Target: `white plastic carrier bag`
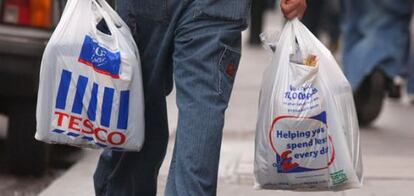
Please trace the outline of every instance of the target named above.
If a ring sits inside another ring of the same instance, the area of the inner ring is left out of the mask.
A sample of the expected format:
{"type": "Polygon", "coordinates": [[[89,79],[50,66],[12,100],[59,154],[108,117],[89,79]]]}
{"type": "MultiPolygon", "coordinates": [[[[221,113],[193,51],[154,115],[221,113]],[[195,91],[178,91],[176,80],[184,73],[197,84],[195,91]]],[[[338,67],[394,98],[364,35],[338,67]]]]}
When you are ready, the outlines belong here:
{"type": "Polygon", "coordinates": [[[37,130],[35,139],[49,143],[55,143],[94,148],[108,148],[116,150],[139,151],[144,143],[144,102],[140,59],[138,50],[129,28],[105,0],[68,0],[61,19],[50,39],[44,52],[41,65],[36,117],[37,121],[37,130]]]}
{"type": "Polygon", "coordinates": [[[338,191],[362,186],[362,165],[359,138],[359,130],[351,88],[341,69],[328,49],[298,20],[295,19],[286,23],[282,32],[270,65],[264,73],[260,98],[255,145],[255,161],[254,170],[256,182],[256,188],[304,191],[338,191]]]}

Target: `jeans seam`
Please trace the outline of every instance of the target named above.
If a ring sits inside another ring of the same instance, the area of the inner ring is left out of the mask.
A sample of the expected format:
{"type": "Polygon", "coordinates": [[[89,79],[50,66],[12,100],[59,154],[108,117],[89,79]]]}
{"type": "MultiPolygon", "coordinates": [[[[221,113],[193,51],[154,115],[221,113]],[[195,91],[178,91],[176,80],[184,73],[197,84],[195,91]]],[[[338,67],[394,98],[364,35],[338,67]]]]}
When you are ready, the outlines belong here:
{"type": "Polygon", "coordinates": [[[222,85],[223,81],[221,80],[223,80],[222,73],[222,62],[227,50],[227,48],[225,45],[220,53],[218,62],[216,66],[217,66],[218,83],[218,88],[217,86],[218,92],[218,94],[221,95],[223,94],[222,85]]]}
{"type": "MultiPolygon", "coordinates": [[[[212,15],[203,16],[203,11],[201,8],[201,3],[199,2],[194,2],[196,3],[195,8],[193,12],[193,18],[194,20],[199,19],[203,19],[218,20],[225,21],[234,24],[240,24],[247,25],[247,22],[249,17],[247,17],[243,19],[230,19],[224,18],[217,16],[210,16],[212,15]]],[[[250,10],[249,8],[248,10],[250,10]]]]}
{"type": "Polygon", "coordinates": [[[116,172],[118,171],[123,160],[125,156],[125,152],[122,152],[122,154],[119,160],[116,164],[112,172],[110,173],[105,181],[105,185],[106,184],[114,177],[116,172]]]}
{"type": "MultiPolygon", "coordinates": [[[[223,47],[223,51],[221,53],[220,58],[218,62],[218,76],[219,80],[218,85],[218,91],[219,95],[226,99],[228,98],[224,96],[225,92],[223,89],[224,88],[229,88],[230,94],[232,90],[234,84],[235,78],[231,78],[225,73],[226,65],[223,65],[223,61],[225,60],[226,56],[231,55],[233,55],[230,53],[235,53],[239,55],[241,55],[241,50],[239,50],[228,45],[223,43],[219,44],[223,47]],[[227,87],[227,85],[224,80],[226,80],[228,77],[229,82],[231,82],[230,86],[227,87]],[[226,85],[226,87],[223,86],[226,85]]],[[[237,70],[240,63],[239,61],[237,66],[237,70]]]]}
{"type": "Polygon", "coordinates": [[[163,10],[165,10],[165,13],[162,20],[165,21],[167,20],[170,13],[169,14],[168,3],[169,0],[164,0],[163,5],[163,10]]]}

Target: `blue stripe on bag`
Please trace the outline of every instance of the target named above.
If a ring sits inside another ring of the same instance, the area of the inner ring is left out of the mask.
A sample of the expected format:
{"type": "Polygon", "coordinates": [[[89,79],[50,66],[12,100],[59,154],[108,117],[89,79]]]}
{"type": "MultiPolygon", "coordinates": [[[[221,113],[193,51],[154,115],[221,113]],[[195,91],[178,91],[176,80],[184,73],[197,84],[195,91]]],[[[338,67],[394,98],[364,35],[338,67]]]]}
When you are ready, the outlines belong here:
{"type": "Polygon", "coordinates": [[[87,111],[88,119],[92,121],[95,121],[96,117],[96,113],[97,99],[98,88],[98,84],[94,83],[92,88],[90,101],[89,102],[88,110],[87,111]]]}
{"type": "Polygon", "coordinates": [[[95,142],[96,145],[100,147],[105,148],[107,147],[107,145],[95,142]]]}
{"type": "Polygon", "coordinates": [[[79,76],[76,89],[76,92],[73,105],[72,108],[72,113],[80,114],[82,113],[83,103],[83,98],[85,93],[87,82],[88,84],[88,78],[87,78],[83,76],[79,76]]]}
{"type": "Polygon", "coordinates": [[[111,114],[112,110],[113,99],[114,93],[114,89],[106,87],[105,87],[103,99],[101,117],[101,125],[104,126],[109,127],[110,123],[111,114]]]}
{"type": "Polygon", "coordinates": [[[66,131],[59,129],[55,129],[53,130],[52,131],[52,132],[59,133],[60,134],[66,131]]]}
{"type": "Polygon", "coordinates": [[[58,90],[56,101],[56,108],[64,110],[66,105],[66,102],[70,84],[71,78],[72,73],[66,70],[63,70],[61,74],[61,78],[58,90]]]}
{"type": "Polygon", "coordinates": [[[79,137],[81,135],[76,133],[70,132],[66,134],[69,136],[75,137],[79,137]]]}
{"type": "Polygon", "coordinates": [[[121,91],[120,97],[120,101],[118,119],[117,128],[120,129],[127,129],[128,120],[129,104],[129,91],[121,91]]]}
{"type": "Polygon", "coordinates": [[[81,138],[88,141],[92,141],[93,139],[93,138],[88,136],[84,136],[81,138]]]}

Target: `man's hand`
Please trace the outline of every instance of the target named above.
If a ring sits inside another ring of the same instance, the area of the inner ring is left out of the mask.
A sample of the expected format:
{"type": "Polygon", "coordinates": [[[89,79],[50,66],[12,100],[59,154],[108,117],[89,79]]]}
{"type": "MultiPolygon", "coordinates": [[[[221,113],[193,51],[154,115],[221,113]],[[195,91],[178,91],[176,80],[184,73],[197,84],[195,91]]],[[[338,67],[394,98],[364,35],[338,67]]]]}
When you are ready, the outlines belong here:
{"type": "Polygon", "coordinates": [[[301,18],[302,18],[303,15],[306,9],[306,0],[281,0],[280,2],[280,6],[282,11],[284,15],[287,19],[292,19],[296,17],[301,18]]]}

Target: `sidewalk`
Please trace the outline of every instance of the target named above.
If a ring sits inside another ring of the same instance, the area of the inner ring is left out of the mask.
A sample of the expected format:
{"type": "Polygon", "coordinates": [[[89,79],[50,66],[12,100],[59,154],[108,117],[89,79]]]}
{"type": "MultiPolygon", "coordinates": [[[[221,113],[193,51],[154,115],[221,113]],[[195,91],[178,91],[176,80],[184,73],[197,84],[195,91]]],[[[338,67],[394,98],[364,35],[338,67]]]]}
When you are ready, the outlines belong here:
{"type": "MultiPolygon", "coordinates": [[[[234,195],[241,196],[300,196],[304,195],[333,196],[399,196],[412,195],[414,191],[414,146],[414,129],[410,124],[414,115],[414,108],[399,103],[387,102],[384,111],[373,128],[365,129],[361,131],[365,177],[364,187],[361,189],[335,193],[331,192],[300,193],[280,191],[258,191],[253,189],[254,176],[253,171],[254,149],[254,133],[256,120],[258,99],[262,74],[265,68],[269,64],[270,58],[266,52],[260,47],[254,47],[244,46],[242,58],[229,108],[226,114],[226,122],[220,160],[219,175],[218,196],[234,195]]],[[[40,196],[94,196],[93,190],[92,177],[100,151],[85,150],[83,158],[43,192],[40,196]]],[[[177,110],[175,106],[175,94],[168,96],[169,121],[171,129],[171,137],[166,158],[160,172],[159,183],[159,196],[163,195],[164,188],[172,151],[175,130],[177,119],[177,110]]],[[[277,27],[278,21],[274,17],[267,22],[269,27],[277,27]]]]}
{"type": "MultiPolygon", "coordinates": [[[[388,129],[394,127],[399,127],[403,128],[407,125],[399,125],[407,120],[414,113],[408,109],[404,111],[403,106],[397,107],[395,103],[387,103],[384,111],[390,115],[383,114],[376,125],[379,127],[389,127],[386,129],[381,129],[375,128],[365,129],[361,131],[365,181],[362,189],[352,190],[341,192],[323,192],[307,193],[305,194],[311,196],[410,196],[414,191],[414,158],[412,150],[413,148],[414,132],[405,135],[403,131],[388,129]],[[401,115],[409,116],[391,124],[388,119],[392,113],[403,110],[401,115]]],[[[219,172],[218,193],[219,196],[235,195],[240,196],[303,196],[305,193],[300,193],[281,191],[262,191],[254,190],[253,185],[254,178],[253,173],[254,139],[253,132],[247,133],[236,133],[226,133],[223,139],[219,172]]],[[[94,195],[93,191],[92,176],[100,151],[85,150],[83,159],[81,160],[48,188],[39,196],[90,196],[94,195]]],[[[164,163],[160,171],[159,184],[159,196],[163,195],[164,188],[168,171],[168,166],[171,159],[172,147],[174,138],[172,138],[168,147],[168,152],[164,163]]]]}

